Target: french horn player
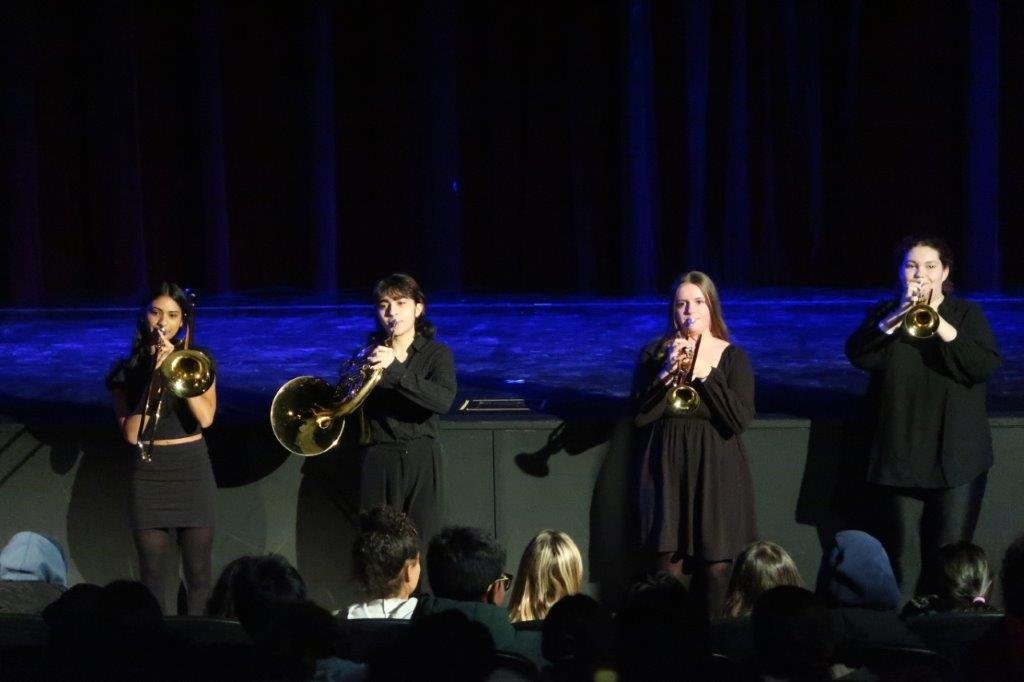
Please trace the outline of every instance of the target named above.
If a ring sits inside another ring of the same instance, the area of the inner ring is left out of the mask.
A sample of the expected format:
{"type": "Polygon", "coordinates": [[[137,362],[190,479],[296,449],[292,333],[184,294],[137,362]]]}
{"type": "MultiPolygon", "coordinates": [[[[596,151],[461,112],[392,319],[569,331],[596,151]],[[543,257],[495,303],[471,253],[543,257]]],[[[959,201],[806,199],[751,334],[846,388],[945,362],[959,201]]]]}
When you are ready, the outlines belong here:
{"type": "MultiPolygon", "coordinates": [[[[378,281],[373,288],[375,330],[368,345],[343,365],[340,380],[334,385],[314,377],[297,377],[281,387],[271,406],[271,424],[278,440],[291,452],[311,458],[336,448],[346,428],[359,428],[360,506],[366,510],[386,504],[409,514],[423,538],[429,538],[440,528],[442,512],[442,452],[439,440],[439,415],[450,410],[457,388],[453,357],[449,347],[435,338],[436,329],[426,316],[426,298],[415,278],[397,272],[378,281]]],[[[328,462],[317,462],[317,466],[304,466],[304,472],[329,468],[328,462]]]]}

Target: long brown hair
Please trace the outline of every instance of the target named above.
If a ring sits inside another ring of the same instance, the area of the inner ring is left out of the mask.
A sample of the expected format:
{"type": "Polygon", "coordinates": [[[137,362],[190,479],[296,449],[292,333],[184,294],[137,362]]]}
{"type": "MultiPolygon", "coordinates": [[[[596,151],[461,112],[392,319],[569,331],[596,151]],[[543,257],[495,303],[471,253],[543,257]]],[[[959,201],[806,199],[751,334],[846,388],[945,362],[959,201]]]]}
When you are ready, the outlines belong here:
{"type": "Polygon", "coordinates": [[[730,341],[730,335],[722,314],[720,299],[716,286],[708,275],[700,271],[690,271],[679,276],[674,282],[669,294],[668,320],[669,324],[669,335],[674,336],[677,330],[675,315],[675,300],[679,287],[687,283],[695,285],[700,289],[711,312],[711,318],[709,329],[714,336],[725,341],[730,341]]]}
{"type": "Polygon", "coordinates": [[[755,541],[746,547],[738,557],[731,577],[724,609],[726,616],[737,617],[750,613],[757,598],[769,589],[784,585],[804,587],[804,583],[792,558],[781,546],[769,541],[755,541]]]}

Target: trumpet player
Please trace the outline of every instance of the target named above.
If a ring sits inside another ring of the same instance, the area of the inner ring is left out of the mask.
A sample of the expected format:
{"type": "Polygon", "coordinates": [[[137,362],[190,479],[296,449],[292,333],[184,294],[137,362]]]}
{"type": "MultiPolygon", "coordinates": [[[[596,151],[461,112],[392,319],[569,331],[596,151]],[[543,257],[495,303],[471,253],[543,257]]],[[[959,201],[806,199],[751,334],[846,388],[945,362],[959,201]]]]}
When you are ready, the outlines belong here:
{"type": "Polygon", "coordinates": [[[702,591],[710,613],[719,614],[731,571],[732,559],[756,537],[753,487],[746,454],[740,435],[754,417],[754,376],[747,354],[730,340],[715,284],[705,273],[693,271],[681,276],[671,285],[667,333],[644,347],[634,377],[635,425],[645,429],[645,448],[638,463],[636,499],[641,547],[654,555],[659,568],[690,584],[702,591]],[[687,385],[692,392],[677,401],[676,389],[687,385]]]}
{"type": "Polygon", "coordinates": [[[371,366],[383,370],[380,382],[366,400],[362,408],[366,423],[368,442],[361,451],[360,505],[363,510],[388,505],[408,514],[424,538],[429,538],[440,529],[443,497],[442,453],[439,441],[439,416],[450,409],[457,387],[452,351],[435,337],[435,326],[426,318],[426,298],[415,278],[398,272],[376,282],[373,290],[377,331],[372,342],[376,344],[367,359],[371,366]]]}
{"type": "Polygon", "coordinates": [[[174,283],[163,283],[145,298],[129,355],[115,363],[106,380],[122,437],[145,456],[135,456],[130,482],[129,521],[139,560],[140,578],[163,605],[162,567],[170,549],[170,532],[176,532],[187,591],[188,613],[202,614],[211,584],[211,560],[214,525],[214,498],[216,486],[202,430],[212,425],[217,405],[214,367],[207,353],[209,385],[198,395],[183,398],[168,390],[161,373],[164,363],[182,345],[191,341],[194,306],[187,292],[174,283]]]}
{"type": "Polygon", "coordinates": [[[898,276],[897,297],[872,306],[860,327],[846,341],[846,354],[853,365],[870,373],[869,399],[876,411],[873,438],[869,454],[867,479],[880,499],[879,537],[885,545],[905,597],[927,586],[927,568],[941,546],[973,537],[993,456],[990,430],[986,412],[986,381],[1002,363],[995,339],[980,305],[952,295],[953,250],[941,239],[933,237],[907,237],[897,246],[898,276]],[[919,551],[922,575],[907,575],[915,551],[919,551]]]}

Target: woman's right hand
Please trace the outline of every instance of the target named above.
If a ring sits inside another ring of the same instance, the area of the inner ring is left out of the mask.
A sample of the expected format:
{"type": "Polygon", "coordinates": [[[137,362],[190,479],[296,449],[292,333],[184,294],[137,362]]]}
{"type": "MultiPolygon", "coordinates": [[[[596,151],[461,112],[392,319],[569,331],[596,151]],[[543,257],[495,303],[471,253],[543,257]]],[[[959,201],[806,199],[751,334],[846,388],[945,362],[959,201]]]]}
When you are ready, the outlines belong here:
{"type": "Polygon", "coordinates": [[[155,331],[156,337],[156,343],[154,347],[155,355],[155,359],[154,370],[159,369],[163,361],[175,350],[174,346],[171,342],[165,335],[163,329],[158,327],[155,331]]]}

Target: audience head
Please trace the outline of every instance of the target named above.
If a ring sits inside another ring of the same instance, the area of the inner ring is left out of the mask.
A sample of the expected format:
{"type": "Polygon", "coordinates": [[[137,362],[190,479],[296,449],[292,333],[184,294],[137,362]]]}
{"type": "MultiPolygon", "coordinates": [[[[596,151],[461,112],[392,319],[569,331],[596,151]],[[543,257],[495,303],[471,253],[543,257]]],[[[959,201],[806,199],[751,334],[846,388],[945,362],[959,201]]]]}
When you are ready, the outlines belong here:
{"type": "Polygon", "coordinates": [[[237,615],[233,597],[232,585],[235,575],[239,573],[246,564],[251,562],[258,557],[244,556],[235,559],[227,564],[221,572],[211,592],[206,605],[205,616],[220,618],[237,619],[237,615]]]}
{"type": "Polygon", "coordinates": [[[702,665],[708,653],[707,628],[702,609],[690,596],[685,587],[672,575],[663,572],[647,578],[631,588],[618,619],[622,650],[622,665],[626,679],[660,679],[686,671],[688,675],[693,675],[695,666],[702,665]]]}
{"type": "Polygon", "coordinates": [[[1006,613],[1018,618],[1024,618],[1024,534],[1015,540],[1007,549],[1004,555],[1001,572],[1001,583],[1004,605],[1006,613]]]}
{"type": "Polygon", "coordinates": [[[552,664],[552,677],[556,680],[593,680],[595,672],[603,668],[615,668],[617,664],[617,640],[614,620],[611,611],[587,595],[577,594],[562,598],[551,607],[544,621],[542,635],[542,656],[552,664]]]}
{"type": "Polygon", "coordinates": [[[431,588],[437,597],[463,601],[487,601],[500,605],[504,600],[506,586],[501,576],[506,557],[504,550],[494,537],[481,529],[454,526],[446,528],[431,540],[427,556],[427,570],[431,588]]]}
{"type": "Polygon", "coordinates": [[[757,599],[752,610],[752,624],[755,646],[762,673],[783,679],[822,680],[832,679],[828,674],[837,646],[836,626],[828,609],[820,598],[806,589],[796,586],[780,586],[768,590],[757,599]]]}
{"type": "Polygon", "coordinates": [[[15,534],[0,553],[0,579],[11,581],[32,581],[49,583],[63,587],[67,587],[68,564],[62,547],[57,541],[34,532],[24,531],[15,534]]]}
{"type": "Polygon", "coordinates": [[[583,567],[581,554],[572,539],[564,532],[543,529],[527,546],[520,560],[514,586],[510,597],[509,608],[511,620],[515,622],[544,619],[552,605],[563,597],[579,593],[582,589],[583,567]]]}
{"type": "Polygon", "coordinates": [[[738,557],[731,577],[725,605],[726,615],[736,617],[749,614],[757,598],[768,589],[784,585],[804,587],[804,583],[792,558],[781,546],[769,541],[756,541],[747,546],[738,557]]]}
{"type": "Polygon", "coordinates": [[[952,609],[970,609],[977,606],[985,606],[990,595],[992,583],[986,554],[981,547],[965,541],[944,546],[938,550],[934,562],[933,578],[935,594],[949,603],[952,609]]]}
{"type": "Polygon", "coordinates": [[[420,575],[420,552],[419,537],[416,527],[405,514],[391,507],[383,506],[364,512],[360,517],[360,532],[353,546],[352,553],[355,575],[367,599],[406,598],[415,591],[420,575]]]}
{"type": "Polygon", "coordinates": [[[337,622],[329,612],[313,602],[302,600],[276,601],[268,606],[267,626],[258,633],[254,640],[264,662],[269,664],[272,679],[313,679],[317,660],[337,657],[336,646],[341,639],[337,622]]]}
{"type": "Polygon", "coordinates": [[[230,581],[231,602],[238,619],[252,638],[267,625],[272,607],[279,603],[301,601],[306,599],[306,587],[302,578],[295,568],[282,556],[273,554],[262,556],[242,557],[240,565],[233,569],[233,575],[230,581]]]}
{"type": "Polygon", "coordinates": [[[895,611],[898,606],[901,594],[886,552],[878,540],[866,533],[855,530],[845,530],[839,532],[825,550],[817,581],[817,592],[829,601],[830,605],[857,607],[883,611],[895,611]]]}

